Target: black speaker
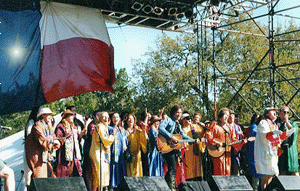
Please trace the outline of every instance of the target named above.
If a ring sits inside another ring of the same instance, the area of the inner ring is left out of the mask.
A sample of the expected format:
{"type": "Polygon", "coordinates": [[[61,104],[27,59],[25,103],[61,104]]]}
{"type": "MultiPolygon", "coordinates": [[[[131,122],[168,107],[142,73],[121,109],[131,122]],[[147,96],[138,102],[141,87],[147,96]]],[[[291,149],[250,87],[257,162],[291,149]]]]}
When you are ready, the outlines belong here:
{"type": "Polygon", "coordinates": [[[71,177],[67,178],[34,178],[31,182],[29,189],[29,191],[74,191],[74,190],[87,191],[86,184],[85,186],[84,179],[81,177],[71,177]]]}
{"type": "Polygon", "coordinates": [[[117,190],[122,191],[170,191],[170,190],[164,178],[162,177],[151,176],[137,177],[127,177],[125,176],[122,180],[117,190]]]}
{"type": "Polygon", "coordinates": [[[207,181],[187,181],[183,183],[181,183],[178,187],[179,191],[211,191],[211,190],[207,181]]]}
{"type": "Polygon", "coordinates": [[[300,177],[298,176],[289,176],[283,175],[285,176],[276,176],[273,178],[271,183],[266,187],[265,191],[274,191],[272,190],[281,191],[300,191],[300,177]]]}
{"type": "Polygon", "coordinates": [[[252,187],[249,182],[245,176],[212,176],[209,180],[209,185],[212,191],[251,191],[253,190],[252,187]]]}

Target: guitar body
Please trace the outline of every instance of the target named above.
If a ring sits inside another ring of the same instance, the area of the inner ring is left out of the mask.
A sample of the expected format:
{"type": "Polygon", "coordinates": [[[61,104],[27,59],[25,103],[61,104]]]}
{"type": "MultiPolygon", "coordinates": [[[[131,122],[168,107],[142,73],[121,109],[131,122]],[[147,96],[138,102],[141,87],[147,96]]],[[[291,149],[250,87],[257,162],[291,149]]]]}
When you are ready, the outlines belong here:
{"type": "MultiPolygon", "coordinates": [[[[216,145],[211,145],[207,147],[208,151],[208,153],[211,155],[209,156],[216,157],[220,157],[225,151],[225,147],[221,147],[216,145]]],[[[226,148],[227,151],[230,151],[230,148],[232,147],[228,146],[226,148]]]]}
{"type": "MultiPolygon", "coordinates": [[[[231,145],[233,145],[241,142],[244,140],[240,140],[235,142],[231,142],[228,140],[227,139],[226,144],[228,146],[224,147],[223,147],[215,145],[211,145],[207,147],[208,149],[208,153],[213,157],[220,157],[225,151],[226,148],[226,152],[230,152],[231,150],[231,145]]],[[[220,140],[217,142],[221,142],[220,140]]]]}
{"type": "MultiPolygon", "coordinates": [[[[168,153],[175,149],[181,149],[183,148],[185,143],[184,142],[180,142],[176,144],[174,144],[167,140],[163,135],[159,134],[157,138],[156,137],[157,147],[159,151],[160,152],[164,153],[168,153]]],[[[172,136],[175,136],[178,140],[182,140],[182,136],[179,134],[175,134],[172,136]]]]}

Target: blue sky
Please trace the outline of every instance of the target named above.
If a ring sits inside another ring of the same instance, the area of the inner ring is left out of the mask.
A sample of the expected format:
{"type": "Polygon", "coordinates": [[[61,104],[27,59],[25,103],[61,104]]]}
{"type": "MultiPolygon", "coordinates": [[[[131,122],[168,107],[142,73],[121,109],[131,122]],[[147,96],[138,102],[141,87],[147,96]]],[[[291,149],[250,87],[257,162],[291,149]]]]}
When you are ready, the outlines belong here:
{"type": "MultiPolygon", "coordinates": [[[[139,27],[126,25],[119,26],[111,23],[107,23],[108,30],[115,52],[115,59],[114,61],[116,70],[125,67],[128,73],[132,73],[132,59],[141,59],[143,54],[150,48],[155,48],[155,40],[164,33],[173,38],[181,33],[176,32],[172,32],[164,31],[148,28],[139,27]]],[[[275,9],[275,11],[281,10],[295,6],[300,5],[300,0],[280,0],[278,4],[275,9]]],[[[291,18],[285,18],[281,16],[274,16],[274,28],[279,24],[285,25],[291,18]]],[[[300,8],[298,8],[280,13],[283,14],[295,16],[300,18],[300,8]]],[[[254,11],[253,16],[261,15],[267,13],[268,9],[266,6],[254,11]]],[[[267,25],[268,17],[263,17],[255,21],[261,22],[267,25]]],[[[300,23],[300,19],[295,19],[296,23],[300,23]]]]}

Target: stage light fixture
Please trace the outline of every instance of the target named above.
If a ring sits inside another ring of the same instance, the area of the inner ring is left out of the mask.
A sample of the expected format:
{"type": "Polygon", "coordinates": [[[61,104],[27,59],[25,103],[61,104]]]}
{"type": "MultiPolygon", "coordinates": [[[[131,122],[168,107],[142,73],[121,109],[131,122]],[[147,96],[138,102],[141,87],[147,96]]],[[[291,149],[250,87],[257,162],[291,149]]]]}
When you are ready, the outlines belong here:
{"type": "Polygon", "coordinates": [[[161,15],[163,13],[164,9],[160,7],[156,7],[158,6],[154,7],[153,13],[157,15],[161,15]]]}
{"type": "Polygon", "coordinates": [[[193,9],[191,8],[189,9],[187,9],[184,13],[186,18],[191,18],[193,15],[193,9]]]}
{"type": "Polygon", "coordinates": [[[169,10],[168,15],[174,15],[178,12],[177,11],[178,8],[171,7],[169,10]]]}
{"type": "Polygon", "coordinates": [[[153,11],[153,7],[149,6],[151,5],[147,5],[142,9],[144,13],[145,12],[147,14],[151,13],[153,11]]]}
{"type": "Polygon", "coordinates": [[[184,13],[185,7],[183,8],[179,7],[177,10],[176,18],[179,19],[185,18],[183,17],[185,16],[184,13]]]}
{"type": "Polygon", "coordinates": [[[185,15],[184,16],[184,12],[179,12],[181,13],[176,14],[176,18],[178,19],[182,19],[185,15]]]}
{"type": "Polygon", "coordinates": [[[135,2],[131,7],[132,9],[136,11],[140,11],[143,6],[143,4],[139,2],[135,2]]]}

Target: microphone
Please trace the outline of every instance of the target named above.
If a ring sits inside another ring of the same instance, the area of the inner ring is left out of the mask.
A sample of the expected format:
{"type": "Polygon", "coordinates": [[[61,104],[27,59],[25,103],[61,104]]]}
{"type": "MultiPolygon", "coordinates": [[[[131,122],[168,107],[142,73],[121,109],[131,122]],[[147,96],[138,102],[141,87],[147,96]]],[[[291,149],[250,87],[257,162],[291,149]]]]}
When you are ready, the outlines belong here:
{"type": "Polygon", "coordinates": [[[0,129],[4,129],[11,130],[13,129],[10,127],[5,126],[1,126],[0,129]]]}

